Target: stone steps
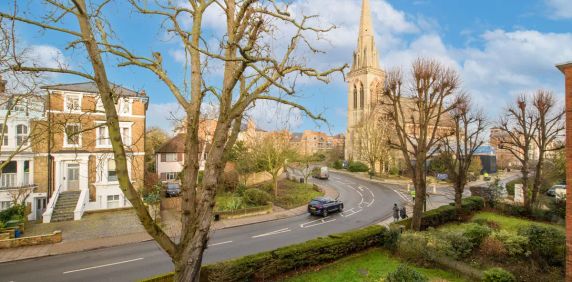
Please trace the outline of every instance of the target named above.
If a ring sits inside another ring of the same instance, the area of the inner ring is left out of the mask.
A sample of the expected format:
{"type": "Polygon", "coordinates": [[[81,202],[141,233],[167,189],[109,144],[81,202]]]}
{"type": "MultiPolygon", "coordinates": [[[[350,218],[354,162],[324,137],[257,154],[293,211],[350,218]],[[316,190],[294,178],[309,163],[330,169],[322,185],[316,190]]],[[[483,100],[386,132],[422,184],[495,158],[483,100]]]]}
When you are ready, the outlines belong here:
{"type": "Polygon", "coordinates": [[[74,219],[74,211],[80,196],[81,192],[77,191],[69,191],[67,192],[63,192],[60,194],[55,206],[54,210],[52,214],[51,222],[69,221],[74,219]]]}

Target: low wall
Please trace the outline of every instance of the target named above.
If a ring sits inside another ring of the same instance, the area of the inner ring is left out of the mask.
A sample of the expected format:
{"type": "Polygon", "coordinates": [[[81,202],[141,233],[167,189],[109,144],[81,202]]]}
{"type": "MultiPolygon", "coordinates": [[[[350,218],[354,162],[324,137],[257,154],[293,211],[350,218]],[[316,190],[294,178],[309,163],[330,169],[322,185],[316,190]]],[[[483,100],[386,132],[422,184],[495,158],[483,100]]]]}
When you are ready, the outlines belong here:
{"type": "Polygon", "coordinates": [[[215,216],[217,213],[220,217],[220,219],[233,219],[251,216],[266,214],[271,213],[273,209],[273,205],[274,204],[270,203],[264,206],[247,208],[233,211],[228,211],[214,212],[215,216]]]}
{"type": "Polygon", "coordinates": [[[172,209],[176,209],[179,213],[181,210],[181,197],[172,197],[170,198],[163,198],[162,197],[160,206],[161,210],[172,209]]]}
{"type": "Polygon", "coordinates": [[[26,237],[4,240],[0,240],[0,249],[13,248],[38,245],[51,244],[58,243],[62,241],[62,231],[54,231],[52,234],[26,237]]]}
{"type": "Polygon", "coordinates": [[[241,182],[246,184],[246,186],[251,186],[255,185],[272,180],[272,176],[269,173],[265,172],[259,172],[257,173],[253,173],[245,177],[246,176],[240,176],[240,180],[241,182]]]}

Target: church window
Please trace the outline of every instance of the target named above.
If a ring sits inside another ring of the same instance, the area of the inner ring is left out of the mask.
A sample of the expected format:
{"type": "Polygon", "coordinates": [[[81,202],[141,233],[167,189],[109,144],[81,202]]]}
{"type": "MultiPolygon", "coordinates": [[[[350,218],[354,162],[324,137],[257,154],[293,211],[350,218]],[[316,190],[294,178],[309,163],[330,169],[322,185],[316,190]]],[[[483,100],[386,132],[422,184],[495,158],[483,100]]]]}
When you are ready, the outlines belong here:
{"type": "Polygon", "coordinates": [[[357,109],[358,101],[357,87],[355,86],[354,85],[353,101],[353,108],[356,109],[357,109]]]}
{"type": "Polygon", "coordinates": [[[361,85],[360,94],[360,108],[363,109],[364,109],[364,92],[363,85],[361,85]]]}

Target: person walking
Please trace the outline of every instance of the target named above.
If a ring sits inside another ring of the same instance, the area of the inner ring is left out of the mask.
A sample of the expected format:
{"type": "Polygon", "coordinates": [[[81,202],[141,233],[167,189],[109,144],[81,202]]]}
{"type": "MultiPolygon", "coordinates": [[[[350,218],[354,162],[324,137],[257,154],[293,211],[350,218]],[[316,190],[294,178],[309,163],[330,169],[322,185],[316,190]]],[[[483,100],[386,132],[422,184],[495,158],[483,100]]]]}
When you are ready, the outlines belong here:
{"type": "Polygon", "coordinates": [[[394,222],[395,222],[399,220],[399,209],[396,203],[394,203],[393,210],[393,214],[394,222]]]}
{"type": "Polygon", "coordinates": [[[415,202],[416,193],[414,188],[410,193],[410,194],[412,198],[412,202],[415,202]]]}
{"type": "Polygon", "coordinates": [[[406,219],[408,217],[406,212],[406,208],[404,204],[400,210],[400,215],[401,219],[406,219]]]}

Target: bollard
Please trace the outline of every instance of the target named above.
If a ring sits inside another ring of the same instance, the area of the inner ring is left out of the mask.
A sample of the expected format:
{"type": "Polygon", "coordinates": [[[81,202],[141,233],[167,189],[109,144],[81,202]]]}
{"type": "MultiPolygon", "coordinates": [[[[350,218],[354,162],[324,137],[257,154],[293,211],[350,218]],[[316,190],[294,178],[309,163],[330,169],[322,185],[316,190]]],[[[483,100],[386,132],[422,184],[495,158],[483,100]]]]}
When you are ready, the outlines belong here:
{"type": "Polygon", "coordinates": [[[407,187],[407,192],[410,192],[410,185],[408,182],[407,187]]]}
{"type": "Polygon", "coordinates": [[[437,193],[436,189],[436,185],[434,183],[432,189],[433,187],[433,193],[436,194],[437,193]]]}

